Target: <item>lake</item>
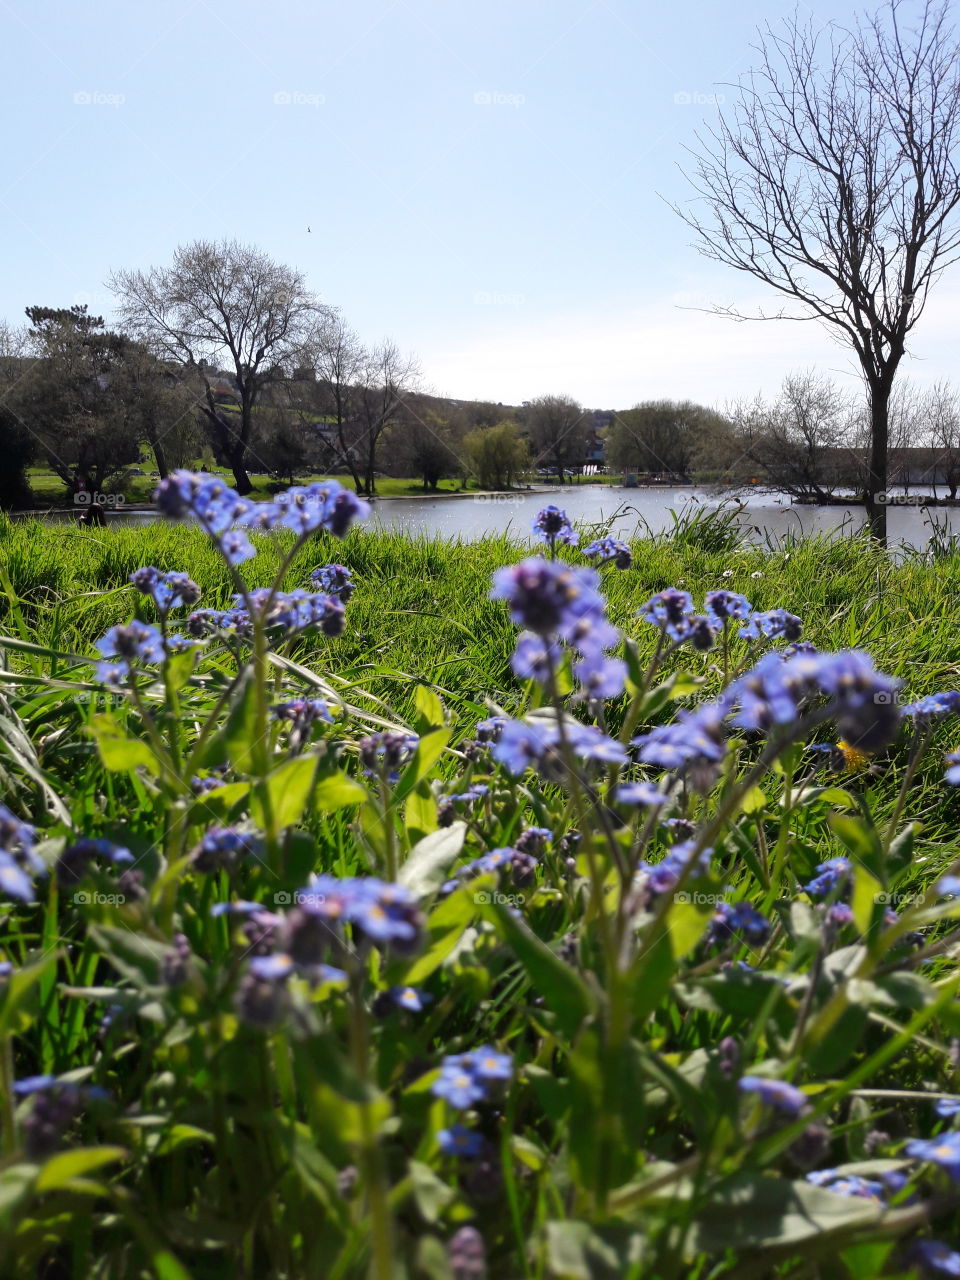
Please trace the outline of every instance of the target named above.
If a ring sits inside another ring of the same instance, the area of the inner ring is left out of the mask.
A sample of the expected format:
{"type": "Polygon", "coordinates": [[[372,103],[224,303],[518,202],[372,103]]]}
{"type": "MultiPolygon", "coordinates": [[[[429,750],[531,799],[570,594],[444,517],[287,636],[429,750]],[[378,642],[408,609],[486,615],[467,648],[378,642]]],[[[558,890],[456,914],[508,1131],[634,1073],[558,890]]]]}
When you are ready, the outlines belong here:
{"type": "MultiPolygon", "coordinates": [[[[549,502],[563,507],[573,522],[611,523],[614,535],[627,538],[667,530],[672,526],[670,512],[700,504],[715,507],[731,498],[692,486],[636,488],[583,484],[506,494],[395,498],[377,498],[369,526],[470,541],[491,533],[513,532],[520,540],[531,541],[530,525],[537,512],[549,502]]],[[[748,541],[782,538],[785,534],[848,534],[864,525],[864,512],[861,506],[794,506],[787,495],[769,491],[745,493],[738,520],[748,541]]],[[[925,547],[930,535],[931,515],[960,534],[960,508],[923,508],[918,504],[930,491],[917,488],[891,502],[887,515],[890,544],[904,543],[919,548],[925,547]]],[[[150,523],[158,517],[152,511],[128,511],[108,508],[107,517],[128,524],[150,523]]],[[[74,511],[51,513],[48,519],[75,519],[74,511]]]]}

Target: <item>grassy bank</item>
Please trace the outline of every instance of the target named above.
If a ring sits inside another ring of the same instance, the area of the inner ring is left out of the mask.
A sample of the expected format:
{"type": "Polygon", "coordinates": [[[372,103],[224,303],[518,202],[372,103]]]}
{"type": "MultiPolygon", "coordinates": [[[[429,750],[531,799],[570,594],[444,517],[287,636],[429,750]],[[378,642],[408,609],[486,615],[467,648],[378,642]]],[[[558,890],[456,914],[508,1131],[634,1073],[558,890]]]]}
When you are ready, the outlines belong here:
{"type": "Polygon", "coordinates": [[[354,531],[345,539],[260,534],[241,572],[247,588],[309,589],[312,568],[336,561],[354,573],[342,635],[247,615],[187,652],[169,640],[161,610],[128,582],[142,565],[190,573],[207,609],[228,606],[232,589],[226,563],[195,525],[82,530],[0,520],[0,804],[0,1158],[0,1274],[22,1280],[41,1275],[369,1280],[459,1280],[484,1255],[490,1280],[690,1280],[907,1275],[916,1241],[949,1228],[955,1211],[953,1111],[957,1087],[959,905],[938,877],[959,872],[955,789],[944,783],[943,752],[958,745],[956,714],[925,729],[888,713],[894,675],[908,698],[960,688],[960,557],[895,563],[864,543],[810,541],[768,551],[738,548],[723,517],[698,515],[667,537],[633,543],[633,567],[602,570],[603,596],[565,596],[588,610],[543,624],[543,581],[571,584],[558,566],[540,564],[540,585],[507,575],[541,640],[576,621],[583,662],[611,620],[625,635],[619,685],[585,707],[561,655],[539,685],[512,674],[519,629],[489,593],[493,573],[529,553],[500,537],[464,544],[354,531]],[[716,619],[708,652],[671,646],[636,610],[665,587],[742,592],[757,610],[790,609],[821,654],[784,662],[784,638],[753,644],[716,619]],[[96,641],[132,616],[165,628],[111,638],[148,646],[92,680],[96,641]],[[765,654],[762,722],[737,723],[746,695],[735,679],[765,654]],[[856,742],[878,733],[872,754],[810,758],[806,743],[836,744],[841,727],[856,742]],[[499,709],[514,718],[490,746],[472,742],[478,720],[499,709]],[[827,651],[866,649],[871,665],[827,651]]]}

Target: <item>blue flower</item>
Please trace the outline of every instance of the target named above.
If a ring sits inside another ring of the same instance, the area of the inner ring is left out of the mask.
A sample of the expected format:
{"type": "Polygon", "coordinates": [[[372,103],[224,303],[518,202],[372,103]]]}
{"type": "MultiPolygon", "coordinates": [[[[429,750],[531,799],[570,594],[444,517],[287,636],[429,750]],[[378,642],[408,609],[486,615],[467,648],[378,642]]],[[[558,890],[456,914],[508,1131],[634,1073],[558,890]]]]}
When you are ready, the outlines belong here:
{"type": "Polygon", "coordinates": [[[483,1136],[461,1124],[458,1123],[438,1131],[438,1143],[443,1154],[463,1157],[469,1159],[475,1158],[481,1155],[486,1145],[483,1136]]]}
{"type": "Polygon", "coordinates": [[[662,630],[674,640],[682,640],[682,628],[686,618],[695,611],[691,594],[671,587],[660,592],[645,603],[638,612],[639,616],[662,630]]]}
{"type": "Polygon", "coordinates": [[[905,1153],[912,1158],[936,1164],[945,1170],[953,1180],[960,1181],[960,1132],[952,1132],[930,1139],[913,1139],[906,1144],[905,1153]]]}
{"type": "Polygon", "coordinates": [[[135,620],[127,624],[112,627],[95,645],[103,657],[119,659],[121,665],[127,672],[134,663],[153,664],[162,662],[164,657],[163,638],[160,632],[156,627],[135,620]]]}
{"type": "Polygon", "coordinates": [[[725,707],[720,704],[707,704],[695,710],[682,709],[673,724],[656,727],[648,733],[633,739],[633,745],[640,747],[640,762],[656,765],[671,771],[678,771],[704,764],[720,764],[727,749],[722,736],[725,707]]]}
{"type": "Polygon", "coordinates": [[[400,769],[411,759],[419,744],[419,738],[417,734],[385,731],[367,736],[359,741],[360,760],[368,776],[385,775],[388,781],[393,782],[398,781],[400,769]]]}
{"type": "Polygon", "coordinates": [[[836,857],[819,864],[816,869],[819,874],[812,880],[802,887],[809,894],[820,897],[826,896],[834,891],[839,884],[846,886],[851,868],[851,862],[845,857],[836,857]]]}
{"type": "Polygon", "coordinates": [[[941,1117],[948,1118],[960,1113],[960,1098],[941,1098],[936,1101],[935,1107],[936,1113],[941,1117]]]}
{"type": "Polygon", "coordinates": [[[927,725],[933,721],[941,719],[950,714],[960,711],[960,691],[943,691],[926,696],[915,703],[909,704],[903,707],[903,715],[914,717],[919,725],[927,725]]]}
{"type": "Polygon", "coordinates": [[[618,697],[624,690],[627,674],[627,667],[625,662],[619,659],[608,657],[598,650],[594,650],[586,655],[573,669],[574,676],[583,688],[585,695],[591,699],[602,699],[618,697]]]}
{"type": "Polygon", "coordinates": [[[4,805],[0,803],[0,887],[10,896],[26,902],[34,901],[32,877],[43,876],[47,874],[44,862],[34,850],[36,831],[32,825],[19,819],[4,805]]]}
{"type": "Polygon", "coordinates": [[[468,1070],[459,1065],[445,1064],[441,1069],[439,1076],[431,1087],[431,1093],[445,1100],[458,1109],[466,1109],[485,1098],[486,1090],[483,1084],[468,1070]]]}
{"type": "Polygon", "coordinates": [[[945,775],[945,780],[949,785],[960,786],[960,751],[954,751],[949,753],[945,757],[945,762],[949,767],[945,775]]]}
{"type": "Polygon", "coordinates": [[[667,802],[669,797],[652,783],[647,781],[640,781],[620,785],[615,794],[615,798],[619,803],[649,807],[657,807],[667,802]]]}
{"type": "Polygon", "coordinates": [[[388,994],[393,1002],[399,1008],[415,1012],[422,1012],[428,1003],[432,1003],[433,997],[427,993],[413,987],[396,987],[391,989],[388,994]]]}
{"type": "Polygon", "coordinates": [[[478,1079],[488,1081],[504,1081],[512,1079],[513,1065],[510,1055],[498,1052],[490,1046],[485,1045],[466,1054],[461,1056],[464,1062],[469,1062],[474,1073],[478,1079]]]}
{"type": "Polygon", "coordinates": [[[960,1253],[944,1243],[931,1240],[918,1240],[912,1245],[912,1250],[918,1258],[921,1264],[927,1271],[935,1274],[960,1277],[960,1253]]]}
{"type": "Polygon", "coordinates": [[[749,616],[744,625],[739,630],[740,637],[748,639],[758,639],[761,635],[769,638],[784,636],[788,641],[797,642],[802,634],[802,619],[783,609],[776,609],[766,612],[756,612],[749,616]]]}
{"type": "Polygon", "coordinates": [[[554,505],[548,505],[537,514],[532,523],[532,531],[546,541],[553,547],[558,542],[574,546],[579,540],[579,536],[570,523],[565,512],[554,505]]]}
{"type": "Polygon", "coordinates": [[[151,565],[137,570],[129,576],[131,583],[142,593],[151,596],[159,612],[164,616],[173,608],[190,606],[200,598],[201,593],[198,585],[184,572],[172,572],[164,573],[151,565]]]}
{"type": "Polygon", "coordinates": [[[940,879],[937,885],[937,891],[941,896],[951,898],[960,896],[960,877],[953,875],[948,875],[940,879]]]}
{"type": "Polygon", "coordinates": [[[67,847],[58,857],[55,869],[58,882],[61,886],[72,886],[80,883],[90,864],[95,858],[116,866],[133,862],[133,856],[129,849],[117,845],[111,841],[103,838],[84,837],[67,847]]]}
{"type": "Polygon", "coordinates": [[[731,904],[725,902],[718,904],[708,935],[708,942],[726,941],[738,933],[753,947],[762,945],[769,936],[771,928],[770,922],[750,904],[746,902],[731,904]]]}
{"type": "Polygon", "coordinates": [[[797,1116],[808,1106],[808,1099],[801,1090],[785,1082],[758,1076],[746,1075],[739,1080],[740,1091],[757,1094],[766,1105],[793,1117],[797,1116]]]}
{"type": "Polygon", "coordinates": [[[752,604],[741,594],[722,589],[707,592],[705,602],[708,614],[721,626],[728,620],[742,620],[748,618],[752,611],[752,604]]]}
{"type": "Polygon", "coordinates": [[[312,571],[311,580],[326,594],[339,598],[344,604],[348,603],[355,589],[351,569],[339,564],[329,564],[312,571]]]}
{"type": "Polygon", "coordinates": [[[575,623],[586,605],[603,614],[603,602],[597,591],[599,576],[594,569],[572,568],[561,561],[549,561],[539,557],[530,557],[515,565],[502,568],[495,573],[490,599],[507,601],[513,622],[544,637],[554,636],[565,623],[575,623]]]}
{"type": "Polygon", "coordinates": [[[598,563],[613,562],[616,568],[623,570],[630,569],[632,562],[632,553],[627,543],[607,536],[590,543],[584,550],[584,555],[598,558],[598,563]]]}
{"type": "Polygon", "coordinates": [[[558,645],[532,632],[526,631],[520,634],[511,661],[511,667],[515,675],[522,679],[533,679],[545,685],[557,669],[562,659],[562,653],[558,645]]]}

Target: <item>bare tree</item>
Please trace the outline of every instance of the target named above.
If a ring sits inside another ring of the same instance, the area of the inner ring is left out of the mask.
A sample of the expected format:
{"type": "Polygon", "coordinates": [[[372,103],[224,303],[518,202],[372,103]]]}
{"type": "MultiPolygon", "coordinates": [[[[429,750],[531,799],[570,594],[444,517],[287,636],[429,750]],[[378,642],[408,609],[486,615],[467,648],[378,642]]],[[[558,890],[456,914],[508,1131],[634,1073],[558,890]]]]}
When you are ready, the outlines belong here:
{"type": "MultiPolygon", "coordinates": [[[[889,403],[896,373],[935,279],[956,259],[960,245],[960,179],[955,156],[960,135],[960,52],[947,20],[947,0],[922,0],[915,27],[907,29],[901,0],[892,0],[851,32],[832,26],[819,32],[792,19],[776,31],[766,26],[757,46],[761,64],[738,83],[738,102],[699,143],[692,182],[707,212],[675,209],[696,232],[701,253],[758,279],[788,299],[775,318],[817,319],[854,351],[867,388],[871,441],[863,495],[873,535],[885,540],[889,403]]],[[[732,308],[719,309],[737,319],[750,318],[732,308]]]]}
{"type": "Polygon", "coordinates": [[[395,424],[406,395],[416,389],[420,376],[419,364],[414,357],[402,355],[395,343],[387,340],[368,352],[363,363],[359,384],[354,388],[356,429],[353,446],[361,463],[363,478],[363,492],[369,496],[376,492],[376,465],[378,448],[385,433],[395,424]]]}
{"type": "Polygon", "coordinates": [[[786,377],[776,400],[769,404],[761,397],[734,410],[735,432],[744,458],[761,471],[772,485],[803,501],[827,502],[834,497],[838,488],[857,476],[856,451],[850,447],[856,443],[856,412],[831,380],[808,371],[786,377]]]}
{"type": "Polygon", "coordinates": [[[931,387],[923,398],[922,416],[930,443],[936,452],[932,470],[935,478],[937,468],[943,473],[950,501],[956,500],[960,477],[960,393],[947,382],[940,382],[931,387]]]}
{"type": "Polygon", "coordinates": [[[360,470],[360,455],[356,447],[356,414],[354,402],[355,389],[362,380],[367,354],[358,336],[348,325],[339,310],[330,310],[317,316],[304,336],[298,354],[300,364],[314,371],[321,394],[319,402],[327,419],[331,440],[338,465],[349,471],[358,494],[364,490],[364,483],[360,470]]]}
{"type": "Polygon", "coordinates": [[[534,462],[541,464],[547,460],[556,471],[560,483],[564,484],[566,472],[583,465],[589,423],[582,406],[571,397],[564,395],[544,395],[529,402],[525,409],[524,422],[528,432],[534,462]]]}
{"type": "Polygon", "coordinates": [[[199,241],[177,248],[172,266],[114,273],[108,285],[119,298],[119,313],[124,329],[145,343],[158,356],[177,361],[196,372],[204,394],[201,404],[217,459],[232,469],[238,491],[245,494],[252,488],[247,472],[255,409],[265,387],[287,371],[319,309],[317,299],[306,287],[302,274],[273,260],[259,249],[232,241],[199,241]],[[225,365],[233,370],[239,401],[239,415],[222,412],[215,397],[216,370],[225,365]]]}

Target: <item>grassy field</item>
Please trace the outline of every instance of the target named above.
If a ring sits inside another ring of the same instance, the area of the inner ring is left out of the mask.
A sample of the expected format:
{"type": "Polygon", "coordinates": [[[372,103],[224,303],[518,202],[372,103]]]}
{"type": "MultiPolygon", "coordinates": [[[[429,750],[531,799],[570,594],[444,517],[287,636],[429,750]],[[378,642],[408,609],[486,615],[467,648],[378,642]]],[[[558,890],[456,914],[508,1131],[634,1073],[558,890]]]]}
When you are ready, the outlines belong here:
{"type": "Polygon", "coordinates": [[[726,729],[723,765],[689,774],[626,756],[632,734],[673,726],[678,711],[708,708],[760,651],[729,632],[706,654],[679,647],[658,667],[658,633],[636,610],[663,588],[741,591],[757,610],[790,609],[819,651],[865,649],[907,700],[960,687],[960,556],[893,561],[861,540],[805,541],[774,549],[742,548],[722,514],[698,514],[664,537],[633,543],[633,567],[602,571],[607,616],[623,632],[628,694],[584,707],[563,664],[541,685],[510,670],[519,629],[489,593],[493,574],[529,552],[498,537],[465,544],[354,530],[344,539],[257,534],[245,586],[309,591],[311,569],[334,561],[350,568],[356,586],[341,635],[222,632],[198,650],[148,657],[111,692],[92,678],[98,640],[133,616],[156,624],[155,605],[128,582],[139,567],[188,572],[203,591],[197,607],[225,608],[234,588],[224,559],[195,525],[82,529],[0,519],[0,803],[0,1174],[0,1276],[34,1277],[381,1280],[865,1280],[916,1275],[913,1249],[955,1226],[954,1131],[936,1099],[958,1104],[960,906],[936,882],[958,863],[957,790],[944,784],[944,753],[960,745],[955,714],[916,734],[902,725],[871,754],[811,762],[806,743],[837,744],[839,713],[802,694],[794,716],[760,731],[726,729]],[[532,769],[473,742],[478,721],[498,713],[564,729],[532,769]],[[282,707],[320,696],[336,714],[298,741],[282,707]],[[664,811],[624,799],[618,784],[639,774],[669,802],[664,811]],[[589,727],[615,755],[574,762],[575,732],[589,727]],[[847,859],[838,889],[815,887],[823,863],[847,859]],[[749,903],[751,935],[716,922],[749,903]]]}

